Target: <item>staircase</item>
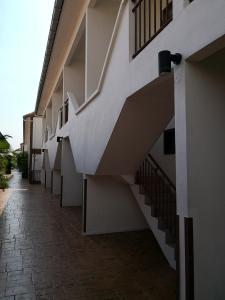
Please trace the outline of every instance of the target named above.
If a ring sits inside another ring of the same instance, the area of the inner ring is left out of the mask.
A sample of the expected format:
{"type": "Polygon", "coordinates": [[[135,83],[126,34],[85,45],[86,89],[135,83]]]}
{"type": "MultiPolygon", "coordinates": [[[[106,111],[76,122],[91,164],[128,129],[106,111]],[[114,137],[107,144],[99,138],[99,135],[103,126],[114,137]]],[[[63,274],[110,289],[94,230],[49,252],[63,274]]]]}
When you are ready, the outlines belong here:
{"type": "Polygon", "coordinates": [[[132,191],[152,231],[171,267],[176,268],[175,254],[176,238],[176,187],[149,153],[147,157],[143,162],[136,175],[135,184],[131,184],[131,180],[123,176],[123,177],[130,185],[132,191]]]}

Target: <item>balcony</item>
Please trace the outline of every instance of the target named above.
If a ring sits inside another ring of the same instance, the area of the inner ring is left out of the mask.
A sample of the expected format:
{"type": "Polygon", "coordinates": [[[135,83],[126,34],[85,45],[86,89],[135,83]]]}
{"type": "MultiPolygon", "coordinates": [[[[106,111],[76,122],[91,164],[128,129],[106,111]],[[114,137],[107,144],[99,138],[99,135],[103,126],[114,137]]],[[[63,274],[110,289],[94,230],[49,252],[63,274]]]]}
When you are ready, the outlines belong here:
{"type": "Polygon", "coordinates": [[[173,4],[172,0],[141,0],[137,1],[133,0],[134,4],[135,4],[132,10],[134,17],[134,50],[133,59],[155,38],[171,21],[173,16],[172,10],[173,12],[173,4]]]}
{"type": "Polygon", "coordinates": [[[69,116],[69,102],[67,98],[64,103],[65,104],[61,106],[59,110],[59,129],[60,129],[68,122],[69,116]]]}

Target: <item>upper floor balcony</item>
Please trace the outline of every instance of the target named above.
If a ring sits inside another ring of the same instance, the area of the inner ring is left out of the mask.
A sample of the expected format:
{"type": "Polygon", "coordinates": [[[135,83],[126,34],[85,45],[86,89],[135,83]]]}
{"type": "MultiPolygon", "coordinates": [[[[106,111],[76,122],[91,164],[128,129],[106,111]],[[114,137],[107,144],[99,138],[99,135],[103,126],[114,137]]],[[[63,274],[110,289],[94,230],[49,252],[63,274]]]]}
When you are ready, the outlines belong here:
{"type": "Polygon", "coordinates": [[[133,58],[137,56],[161,31],[170,23],[173,17],[173,0],[133,0],[134,6],[132,10],[134,17],[134,51],[133,58]]]}

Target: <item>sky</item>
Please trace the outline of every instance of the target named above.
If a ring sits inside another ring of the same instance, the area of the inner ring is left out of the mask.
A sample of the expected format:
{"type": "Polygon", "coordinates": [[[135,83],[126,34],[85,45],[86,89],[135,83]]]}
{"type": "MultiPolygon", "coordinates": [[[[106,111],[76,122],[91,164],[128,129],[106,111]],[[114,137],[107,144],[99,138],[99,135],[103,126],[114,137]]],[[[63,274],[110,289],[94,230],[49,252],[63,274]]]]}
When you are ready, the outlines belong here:
{"type": "Polygon", "coordinates": [[[0,0],[0,132],[11,135],[14,138],[8,139],[13,149],[19,148],[20,144],[23,139],[23,127],[22,116],[33,111],[34,111],[38,88],[43,62],[45,51],[54,4],[54,0],[0,0]]]}

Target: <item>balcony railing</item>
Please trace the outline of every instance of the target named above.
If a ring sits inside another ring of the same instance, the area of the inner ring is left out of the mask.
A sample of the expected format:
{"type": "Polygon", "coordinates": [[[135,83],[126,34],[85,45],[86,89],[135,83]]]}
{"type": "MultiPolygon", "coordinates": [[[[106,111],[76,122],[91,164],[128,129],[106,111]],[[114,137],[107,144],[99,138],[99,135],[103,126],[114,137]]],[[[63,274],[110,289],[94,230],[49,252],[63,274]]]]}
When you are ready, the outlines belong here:
{"type": "Polygon", "coordinates": [[[161,31],[167,26],[172,19],[172,12],[173,8],[172,6],[173,4],[172,0],[141,0],[137,1],[133,0],[135,4],[132,10],[134,15],[135,37],[134,36],[135,44],[135,51],[133,55],[133,58],[137,56],[161,31]]]}

